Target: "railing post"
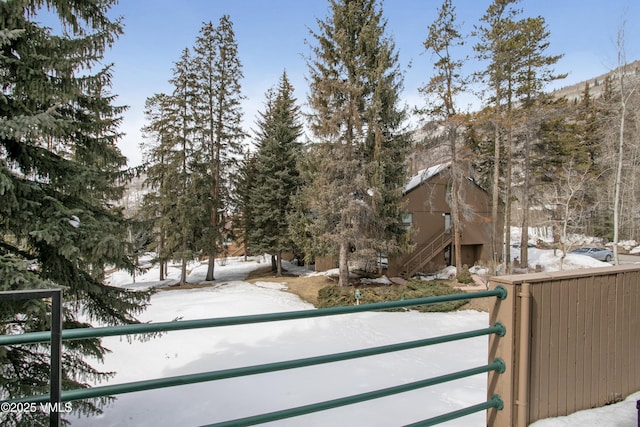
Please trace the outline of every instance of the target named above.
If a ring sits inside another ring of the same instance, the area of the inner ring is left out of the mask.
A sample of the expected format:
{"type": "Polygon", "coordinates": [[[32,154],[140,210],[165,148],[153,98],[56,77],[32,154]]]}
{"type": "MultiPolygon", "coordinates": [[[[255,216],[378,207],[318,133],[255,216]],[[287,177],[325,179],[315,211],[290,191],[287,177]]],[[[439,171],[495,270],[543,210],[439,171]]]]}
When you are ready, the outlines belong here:
{"type": "Polygon", "coordinates": [[[50,427],[57,427],[60,425],[61,395],[61,365],[62,343],[62,289],[52,290],[52,306],[51,329],[51,340],[50,385],[50,427]]]}
{"type": "MultiPolygon", "coordinates": [[[[504,336],[491,335],[489,339],[488,360],[502,359],[505,365],[505,373],[489,372],[488,377],[488,397],[499,394],[504,405],[501,411],[493,408],[487,410],[486,425],[494,427],[512,427],[516,425],[515,400],[515,392],[514,388],[516,371],[514,372],[516,352],[514,331],[516,325],[515,306],[517,300],[516,287],[506,283],[499,284],[507,290],[505,298],[496,298],[490,309],[490,324],[501,323],[505,328],[504,336]]],[[[490,289],[496,289],[498,284],[493,279],[490,283],[490,289]]]]}
{"type": "Polygon", "coordinates": [[[521,291],[518,296],[521,298],[521,310],[519,316],[520,328],[519,333],[518,386],[518,393],[516,398],[517,414],[517,427],[525,427],[528,425],[529,414],[528,410],[529,390],[529,368],[530,359],[529,359],[531,319],[530,311],[531,301],[531,293],[529,283],[524,282],[521,286],[521,291]]]}
{"type": "Polygon", "coordinates": [[[58,427],[60,423],[61,397],[61,365],[62,343],[62,289],[34,289],[32,290],[20,290],[4,291],[0,292],[0,300],[13,301],[17,301],[41,298],[51,298],[51,309],[50,354],[50,392],[49,396],[50,424],[51,427],[58,427]]]}

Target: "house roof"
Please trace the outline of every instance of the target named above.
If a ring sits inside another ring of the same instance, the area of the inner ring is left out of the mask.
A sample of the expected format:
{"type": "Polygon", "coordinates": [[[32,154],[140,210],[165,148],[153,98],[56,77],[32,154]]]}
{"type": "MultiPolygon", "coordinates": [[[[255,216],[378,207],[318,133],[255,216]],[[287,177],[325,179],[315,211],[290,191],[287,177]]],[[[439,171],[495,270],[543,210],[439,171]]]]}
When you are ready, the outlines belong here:
{"type": "Polygon", "coordinates": [[[430,179],[442,171],[448,168],[451,164],[450,162],[446,162],[446,163],[435,165],[428,168],[420,170],[416,175],[409,179],[405,186],[403,194],[406,194],[430,179]]]}

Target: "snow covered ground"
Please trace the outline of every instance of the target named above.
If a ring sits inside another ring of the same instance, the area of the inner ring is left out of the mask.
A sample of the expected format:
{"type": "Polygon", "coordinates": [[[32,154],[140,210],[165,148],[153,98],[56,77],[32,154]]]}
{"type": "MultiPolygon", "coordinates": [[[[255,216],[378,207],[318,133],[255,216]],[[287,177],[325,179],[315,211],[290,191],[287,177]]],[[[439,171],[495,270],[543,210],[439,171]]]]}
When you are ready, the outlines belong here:
{"type": "MultiPolygon", "coordinates": [[[[72,419],[72,426],[151,426],[202,425],[341,397],[427,378],[486,364],[487,336],[453,343],[313,367],[260,375],[121,395],[97,417],[72,419]]],[[[111,337],[102,341],[111,350],[100,369],[118,372],[110,384],[224,369],[358,349],[488,327],[488,313],[469,311],[449,313],[420,313],[409,311],[402,313],[365,313],[253,325],[171,332],[146,342],[129,341],[125,338],[111,337]]],[[[242,280],[248,272],[261,266],[254,261],[245,262],[230,258],[224,266],[216,265],[217,279],[212,287],[183,290],[160,291],[153,296],[148,310],[140,317],[142,321],[154,322],[230,316],[314,308],[294,295],[283,291],[284,284],[261,282],[250,284],[242,280]]],[[[269,424],[281,426],[397,426],[418,421],[486,401],[486,373],[473,377],[411,392],[269,424]]],[[[637,426],[635,403],[640,392],[621,403],[564,417],[538,421],[534,427],[581,426],[637,426]]],[[[165,286],[171,282],[159,283],[157,270],[151,270],[132,284],[132,277],[118,272],[111,276],[111,285],[137,288],[165,286]]],[[[485,413],[481,412],[443,424],[447,426],[485,426],[485,413]]],[[[558,260],[548,251],[533,251],[532,262],[544,263],[547,270],[553,270],[558,260]]],[[[578,255],[570,255],[564,262],[574,266],[603,266],[600,262],[578,255]]],[[[206,272],[206,265],[192,264],[190,281],[202,281],[206,272]]]]}

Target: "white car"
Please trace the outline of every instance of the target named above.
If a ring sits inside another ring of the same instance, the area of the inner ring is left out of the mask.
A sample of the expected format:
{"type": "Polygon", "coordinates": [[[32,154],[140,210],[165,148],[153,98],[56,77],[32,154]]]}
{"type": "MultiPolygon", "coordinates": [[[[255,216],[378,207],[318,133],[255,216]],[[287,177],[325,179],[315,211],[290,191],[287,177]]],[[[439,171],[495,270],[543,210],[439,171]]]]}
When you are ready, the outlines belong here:
{"type": "Polygon", "coordinates": [[[589,256],[595,259],[606,262],[610,262],[613,258],[613,253],[610,249],[606,248],[602,248],[593,246],[586,246],[581,248],[570,251],[570,253],[584,255],[589,256]]]}

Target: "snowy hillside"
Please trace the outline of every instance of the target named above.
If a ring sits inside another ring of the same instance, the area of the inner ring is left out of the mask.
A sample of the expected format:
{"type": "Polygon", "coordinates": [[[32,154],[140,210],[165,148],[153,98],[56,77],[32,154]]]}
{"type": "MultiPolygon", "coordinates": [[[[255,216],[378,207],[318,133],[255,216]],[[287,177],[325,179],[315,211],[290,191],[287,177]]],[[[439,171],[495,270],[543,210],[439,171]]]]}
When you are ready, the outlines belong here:
{"type": "MultiPolygon", "coordinates": [[[[601,75],[588,80],[558,89],[553,91],[552,95],[556,98],[566,97],[571,102],[580,100],[584,95],[585,85],[588,84],[590,93],[591,96],[596,97],[602,95],[605,87],[604,81],[608,78],[615,78],[615,70],[601,75]]],[[[640,62],[639,60],[627,64],[628,77],[634,77],[640,80],[640,62]]]]}

